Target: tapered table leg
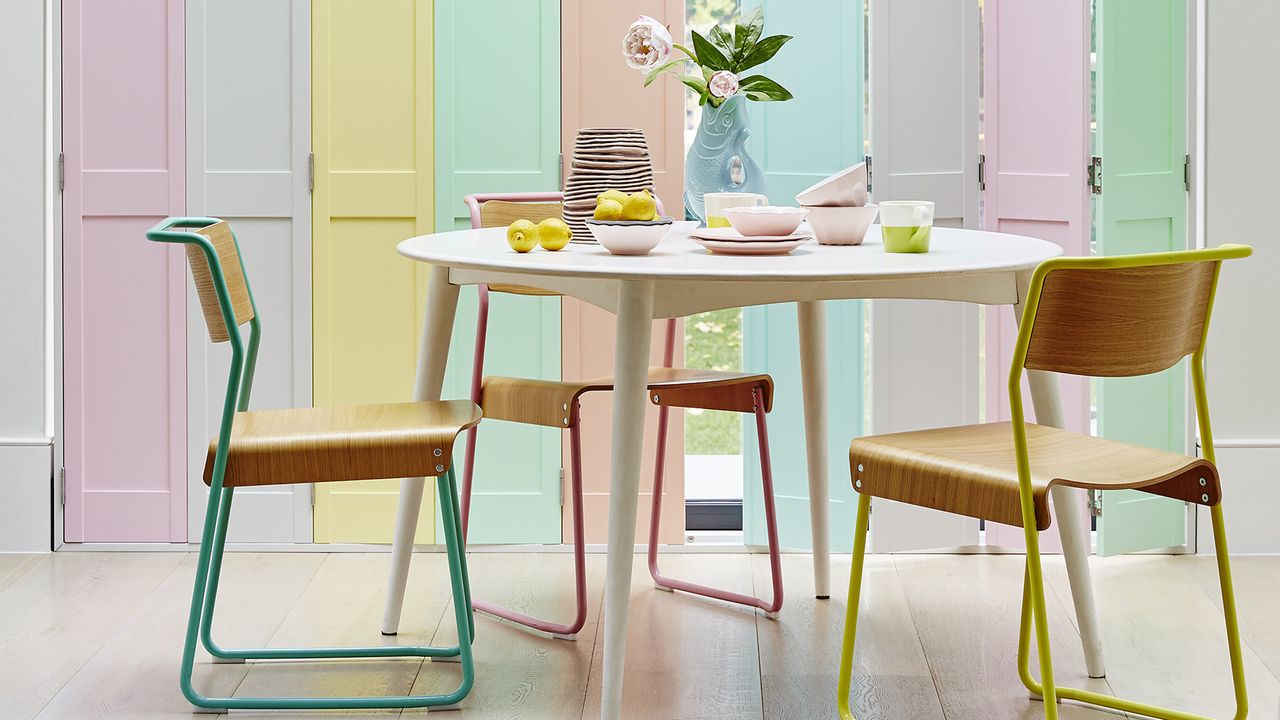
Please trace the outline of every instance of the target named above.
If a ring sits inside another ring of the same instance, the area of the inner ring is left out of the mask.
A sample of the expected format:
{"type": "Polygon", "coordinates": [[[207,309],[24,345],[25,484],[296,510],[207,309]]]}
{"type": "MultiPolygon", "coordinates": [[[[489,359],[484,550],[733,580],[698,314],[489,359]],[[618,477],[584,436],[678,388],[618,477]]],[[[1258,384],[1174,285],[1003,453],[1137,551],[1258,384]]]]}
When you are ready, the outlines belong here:
{"type": "MultiPolygon", "coordinates": [[[[448,282],[449,268],[434,264],[430,269],[423,329],[421,334],[413,398],[419,401],[440,400],[460,288],[448,282]]],[[[424,478],[404,478],[401,483],[382,631],[383,635],[395,635],[398,631],[424,487],[424,478]]]]}
{"type": "Polygon", "coordinates": [[[648,280],[620,281],[615,358],[611,472],[609,503],[608,549],[604,603],[604,637],[601,716],[605,720],[617,720],[621,713],[628,617],[633,561],[641,456],[643,444],[647,378],[653,301],[653,282],[648,280]]]}
{"type": "Polygon", "coordinates": [[[829,510],[827,376],[827,356],[825,308],[821,302],[805,301],[797,303],[804,416],[808,471],[815,592],[817,599],[828,599],[830,594],[829,529],[829,510]]]}

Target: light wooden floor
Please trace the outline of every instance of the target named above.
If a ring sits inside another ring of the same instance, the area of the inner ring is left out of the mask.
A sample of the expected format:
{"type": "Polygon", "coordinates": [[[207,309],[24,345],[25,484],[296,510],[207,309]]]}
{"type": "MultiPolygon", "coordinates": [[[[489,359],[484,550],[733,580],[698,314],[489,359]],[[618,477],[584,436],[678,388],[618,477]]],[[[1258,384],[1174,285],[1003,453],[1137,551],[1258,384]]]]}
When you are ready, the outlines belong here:
{"type": "MultiPolygon", "coordinates": [[[[62,553],[34,556],[0,555],[0,719],[191,718],[177,685],[177,667],[195,559],[190,553],[62,553]]],[[[1013,671],[1022,559],[1017,556],[906,556],[869,558],[853,700],[863,719],[976,720],[1042,718],[1042,705],[1028,700],[1013,671]]],[[[843,587],[831,602],[813,600],[808,556],[785,557],[786,605],[778,621],[716,602],[653,591],[641,557],[635,563],[625,702],[627,718],[772,718],[794,720],[834,718],[835,673],[844,608],[843,587]]],[[[1230,716],[1232,703],[1214,569],[1210,558],[1146,556],[1093,561],[1110,677],[1094,682],[1085,678],[1062,564],[1049,558],[1050,614],[1059,681],[1158,702],[1217,717],[1230,716]]],[[[371,644],[378,642],[386,554],[234,554],[228,555],[215,634],[227,645],[371,644]]],[[[603,556],[589,556],[591,612],[578,642],[544,639],[480,616],[476,646],[478,682],[460,711],[442,718],[589,718],[598,716],[603,556]]],[[[210,665],[205,655],[198,660],[197,684],[212,693],[401,693],[444,690],[456,682],[458,666],[411,661],[210,665]]],[[[1253,718],[1280,718],[1280,562],[1279,558],[1237,558],[1235,566],[1253,718]]],[[[476,596],[507,602],[525,611],[569,614],[572,592],[568,554],[472,554],[470,558],[476,596]]],[[[454,641],[443,554],[416,555],[400,640],[447,645],[454,641]]],[[[688,554],[664,558],[668,573],[758,592],[769,584],[765,556],[688,554]]],[[[1063,718],[1111,718],[1115,716],[1066,703],[1063,718]]],[[[848,578],[849,556],[836,556],[833,578],[848,578]]],[[[269,715],[276,718],[335,717],[318,713],[269,715]]]]}

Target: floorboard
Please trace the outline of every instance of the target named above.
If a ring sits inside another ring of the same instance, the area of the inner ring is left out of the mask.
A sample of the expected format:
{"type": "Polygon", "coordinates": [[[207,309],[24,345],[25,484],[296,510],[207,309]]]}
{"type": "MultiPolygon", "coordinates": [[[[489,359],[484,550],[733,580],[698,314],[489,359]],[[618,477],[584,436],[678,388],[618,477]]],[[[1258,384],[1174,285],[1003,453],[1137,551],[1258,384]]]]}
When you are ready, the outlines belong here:
{"type": "Polygon", "coordinates": [[[9,717],[24,718],[35,716],[123,624],[138,615],[142,600],[155,590],[184,559],[185,553],[53,553],[33,566],[0,593],[0,699],[9,717]]]}
{"type": "MultiPolygon", "coordinates": [[[[915,627],[924,649],[947,720],[1030,720],[1043,717],[1043,706],[1029,694],[1018,679],[1016,661],[1024,562],[1022,555],[896,555],[894,559],[915,627]]],[[[1091,680],[1086,676],[1079,636],[1060,603],[1050,601],[1047,606],[1056,679],[1059,683],[1111,694],[1105,680],[1091,680]]],[[[1063,720],[1115,718],[1117,714],[1063,703],[1060,714],[1063,720]]],[[[1060,558],[1044,558],[1046,567],[1061,564],[1060,558]]],[[[1031,666],[1038,677],[1038,661],[1033,652],[1031,666]]]]}
{"type": "MultiPolygon", "coordinates": [[[[850,564],[849,555],[832,557],[833,594],[830,600],[815,600],[812,578],[812,558],[807,555],[783,555],[784,605],[777,621],[760,615],[757,619],[765,718],[836,718],[836,685],[842,642],[850,564]]],[[[943,720],[942,708],[891,557],[869,557],[864,568],[862,602],[850,705],[860,720],[943,720]]],[[[770,575],[767,554],[752,556],[756,587],[769,587],[770,575]]]]}
{"type": "MultiPolygon", "coordinates": [[[[66,553],[0,557],[0,714],[3,720],[191,719],[176,682],[195,561],[193,553],[66,553]]],[[[654,590],[643,556],[635,557],[623,717],[630,719],[804,720],[832,718],[850,556],[833,556],[833,599],[815,601],[808,555],[783,556],[786,602],[778,619],[702,597],[654,590]]],[[[901,555],[868,557],[852,702],[860,720],[1038,720],[1044,706],[1029,698],[1016,677],[1015,659],[1023,558],[1015,555],[901,555]]],[[[1086,679],[1064,566],[1057,557],[1045,561],[1053,651],[1060,682],[1227,718],[1233,709],[1215,567],[1209,557],[1132,556],[1092,560],[1108,667],[1106,680],[1086,679]]],[[[214,634],[225,645],[303,646],[408,643],[452,644],[455,638],[445,555],[426,553],[414,556],[401,636],[388,640],[379,633],[388,560],[385,554],[242,553],[228,554],[214,634]]],[[[476,618],[477,684],[451,718],[559,720],[599,716],[604,556],[588,555],[589,612],[586,626],[576,641],[552,639],[480,614],[476,618]]],[[[202,650],[197,659],[197,685],[211,693],[312,695],[433,693],[450,690],[460,675],[458,664],[406,660],[277,662],[214,666],[202,650]]],[[[1233,560],[1252,710],[1250,718],[1280,717],[1280,612],[1280,557],[1244,557],[1233,560]]],[[[472,553],[470,562],[475,594],[532,613],[567,619],[573,610],[572,557],[565,553],[472,553]]],[[[662,569],[672,575],[754,594],[769,591],[768,556],[743,554],[667,554],[662,569]]],[[[287,720],[377,716],[424,717],[421,711],[361,713],[232,713],[231,719],[287,720]]],[[[1112,720],[1119,715],[1064,702],[1061,717],[1073,720],[1112,720]]]]}

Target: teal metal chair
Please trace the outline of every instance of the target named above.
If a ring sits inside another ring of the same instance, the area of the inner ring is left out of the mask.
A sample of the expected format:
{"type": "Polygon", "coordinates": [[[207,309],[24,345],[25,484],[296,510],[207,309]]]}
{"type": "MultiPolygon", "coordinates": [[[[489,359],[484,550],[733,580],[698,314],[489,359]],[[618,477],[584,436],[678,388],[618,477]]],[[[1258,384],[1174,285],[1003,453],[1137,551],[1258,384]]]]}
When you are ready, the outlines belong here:
{"type": "Polygon", "coordinates": [[[471,401],[445,401],[247,412],[262,329],[234,234],[228,223],[214,218],[167,218],[146,233],[151,242],[184,243],[211,341],[231,343],[232,358],[219,434],[210,447],[204,478],[210,490],[181,665],[180,690],[199,712],[238,709],[355,709],[443,707],[457,705],[471,690],[475,675],[471,644],[474,636],[470,591],[461,529],[457,485],[451,460],[456,435],[480,422],[480,409],[471,401]],[[211,628],[231,506],[235,487],[435,475],[438,483],[459,644],[452,647],[403,646],[279,649],[225,649],[212,640],[211,628]],[[251,660],[421,657],[460,661],[462,677],[456,689],[448,694],[368,697],[206,697],[191,685],[197,636],[217,664],[251,660]],[[240,329],[244,323],[250,324],[247,344],[240,329]]]}

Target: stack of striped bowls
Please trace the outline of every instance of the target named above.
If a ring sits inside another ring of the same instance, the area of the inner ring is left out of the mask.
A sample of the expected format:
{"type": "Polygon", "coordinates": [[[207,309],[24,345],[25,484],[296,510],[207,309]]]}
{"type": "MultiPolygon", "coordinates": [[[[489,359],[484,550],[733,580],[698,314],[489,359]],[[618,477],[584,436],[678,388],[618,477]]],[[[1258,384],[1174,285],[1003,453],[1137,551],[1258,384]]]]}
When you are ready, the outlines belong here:
{"type": "Polygon", "coordinates": [[[595,242],[584,221],[593,216],[598,195],[612,188],[630,194],[645,189],[656,195],[649,151],[642,130],[633,128],[583,128],[578,131],[568,178],[564,190],[564,220],[572,230],[574,242],[595,242]]]}

